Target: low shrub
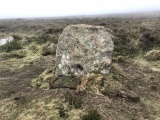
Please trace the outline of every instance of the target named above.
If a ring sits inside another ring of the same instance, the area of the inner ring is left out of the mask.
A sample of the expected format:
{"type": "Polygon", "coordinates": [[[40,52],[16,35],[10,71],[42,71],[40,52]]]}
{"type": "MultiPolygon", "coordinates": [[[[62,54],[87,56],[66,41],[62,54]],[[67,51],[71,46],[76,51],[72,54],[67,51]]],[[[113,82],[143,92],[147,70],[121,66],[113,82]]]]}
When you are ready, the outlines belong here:
{"type": "Polygon", "coordinates": [[[32,43],[36,38],[35,36],[29,36],[31,37],[26,36],[23,42],[23,46],[27,45],[32,43]]]}
{"type": "Polygon", "coordinates": [[[1,46],[0,47],[0,51],[5,52],[10,52],[16,50],[22,49],[22,46],[18,40],[14,40],[10,42],[8,42],[8,43],[1,46]]]}
{"type": "Polygon", "coordinates": [[[43,34],[43,35],[38,36],[34,39],[34,43],[35,42],[38,44],[43,44],[47,42],[51,42],[57,44],[58,42],[59,34],[57,34],[53,36],[47,34],[43,34]]]}
{"type": "Polygon", "coordinates": [[[16,40],[21,40],[22,38],[18,35],[12,35],[12,37],[16,40]]]}
{"type": "Polygon", "coordinates": [[[35,42],[38,44],[42,44],[45,43],[50,40],[50,37],[47,35],[41,35],[35,38],[35,42]]]}
{"type": "MultiPolygon", "coordinates": [[[[119,82],[115,80],[109,79],[110,80],[106,80],[104,84],[104,89],[103,87],[102,93],[107,95],[111,97],[114,96],[116,96],[121,90],[122,92],[123,86],[120,82],[119,82]]],[[[111,77],[114,79],[119,79],[117,78],[118,76],[117,75],[113,74],[111,77]]]]}
{"type": "Polygon", "coordinates": [[[59,109],[58,107],[58,112],[60,117],[64,118],[68,117],[67,112],[66,114],[66,110],[64,110],[64,107],[60,107],[59,109]]]}
{"type": "Polygon", "coordinates": [[[67,92],[65,95],[65,101],[69,103],[69,105],[70,105],[77,109],[81,107],[82,103],[82,99],[81,96],[77,95],[76,95],[73,93],[67,92]]]}
{"type": "Polygon", "coordinates": [[[45,56],[50,55],[55,55],[56,54],[56,50],[54,49],[52,49],[47,46],[43,46],[41,50],[41,55],[45,56]]]}
{"type": "Polygon", "coordinates": [[[14,58],[18,59],[26,57],[26,52],[24,51],[15,51],[17,52],[5,53],[1,55],[1,59],[5,60],[9,59],[14,58]]]}
{"type": "Polygon", "coordinates": [[[48,68],[38,76],[38,77],[31,80],[30,86],[36,89],[40,88],[43,89],[50,89],[50,85],[52,82],[52,80],[54,80],[56,76],[52,73],[54,72],[54,67],[50,67],[48,68]]]}
{"type": "Polygon", "coordinates": [[[106,26],[106,23],[103,22],[98,25],[102,26],[106,26]]]}
{"type": "Polygon", "coordinates": [[[45,30],[45,34],[51,34],[60,33],[64,30],[61,28],[47,28],[49,29],[45,30]]]}
{"type": "Polygon", "coordinates": [[[38,36],[35,36],[25,37],[25,39],[23,43],[23,45],[27,45],[33,43],[33,42],[37,44],[41,44],[39,45],[43,44],[48,43],[46,42],[53,43],[57,44],[58,42],[59,34],[57,33],[53,35],[47,34],[42,34],[38,36]]]}
{"type": "Polygon", "coordinates": [[[87,113],[81,116],[81,120],[101,120],[103,118],[101,116],[96,109],[89,108],[86,112],[87,112],[87,113]]]}
{"type": "Polygon", "coordinates": [[[34,53],[36,53],[38,50],[37,46],[35,44],[31,44],[29,47],[29,51],[30,50],[34,53]]]}

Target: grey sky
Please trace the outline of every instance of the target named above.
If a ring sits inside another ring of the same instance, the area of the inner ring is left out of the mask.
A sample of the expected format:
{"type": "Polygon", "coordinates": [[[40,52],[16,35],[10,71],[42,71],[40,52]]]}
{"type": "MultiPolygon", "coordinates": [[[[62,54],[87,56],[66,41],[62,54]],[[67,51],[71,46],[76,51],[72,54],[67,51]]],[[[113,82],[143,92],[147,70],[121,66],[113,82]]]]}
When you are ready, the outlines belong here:
{"type": "Polygon", "coordinates": [[[160,0],[0,0],[0,18],[15,18],[34,17],[54,17],[63,16],[82,15],[94,15],[101,14],[120,13],[145,11],[149,11],[160,10],[160,0]]]}

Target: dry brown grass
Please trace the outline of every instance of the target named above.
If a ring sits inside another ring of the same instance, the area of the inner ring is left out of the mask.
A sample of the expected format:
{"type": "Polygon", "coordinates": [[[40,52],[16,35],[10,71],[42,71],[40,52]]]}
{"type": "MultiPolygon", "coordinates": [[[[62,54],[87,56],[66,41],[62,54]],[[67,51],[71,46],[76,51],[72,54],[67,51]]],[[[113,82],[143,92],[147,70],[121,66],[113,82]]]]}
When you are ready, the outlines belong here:
{"type": "Polygon", "coordinates": [[[103,79],[104,79],[103,75],[99,74],[89,73],[88,74],[83,76],[81,80],[81,84],[77,86],[76,92],[83,92],[87,91],[85,92],[93,91],[97,94],[101,95],[99,94],[101,94],[100,90],[103,83],[103,79]]]}
{"type": "Polygon", "coordinates": [[[16,50],[15,53],[22,51],[26,52],[25,56],[21,58],[13,58],[9,55],[13,53],[0,52],[0,57],[0,119],[4,120],[23,119],[37,119],[42,120],[46,119],[61,120],[65,118],[60,118],[57,106],[62,105],[65,109],[68,116],[66,119],[71,120],[80,120],[80,114],[85,112],[84,109],[90,106],[94,106],[98,111],[102,117],[102,120],[110,119],[111,120],[129,120],[133,119],[142,120],[146,119],[151,120],[158,120],[160,117],[160,101],[159,103],[160,95],[160,75],[160,64],[159,60],[149,61],[144,58],[144,55],[149,51],[153,49],[159,50],[159,44],[160,40],[159,31],[160,26],[159,22],[159,18],[151,17],[143,17],[139,18],[129,17],[116,17],[103,18],[67,19],[57,19],[21,20],[0,20],[0,38],[8,37],[15,34],[20,36],[22,38],[20,41],[23,47],[21,50],[16,50]],[[43,56],[40,54],[42,47],[50,43],[53,40],[45,41],[44,45],[42,38],[55,38],[53,42],[56,42],[58,36],[65,26],[72,24],[77,24],[79,23],[97,25],[102,25],[112,30],[113,30],[115,47],[113,55],[113,61],[111,73],[105,76],[94,74],[88,74],[82,77],[82,81],[77,88],[77,94],[82,96],[82,104],[81,108],[77,109],[72,108],[63,100],[67,90],[74,94],[75,89],[69,89],[76,86],[77,84],[72,85],[78,78],[71,78],[64,77],[64,79],[59,79],[59,83],[56,83],[58,87],[60,83],[67,86],[74,85],[67,88],[63,86],[47,90],[36,89],[36,91],[29,87],[30,81],[33,79],[37,78],[43,74],[43,80],[50,78],[49,74],[44,71],[50,66],[54,65],[54,56],[43,56]],[[12,58],[2,59],[3,54],[12,58]],[[37,44],[38,39],[42,39],[37,44]]]}

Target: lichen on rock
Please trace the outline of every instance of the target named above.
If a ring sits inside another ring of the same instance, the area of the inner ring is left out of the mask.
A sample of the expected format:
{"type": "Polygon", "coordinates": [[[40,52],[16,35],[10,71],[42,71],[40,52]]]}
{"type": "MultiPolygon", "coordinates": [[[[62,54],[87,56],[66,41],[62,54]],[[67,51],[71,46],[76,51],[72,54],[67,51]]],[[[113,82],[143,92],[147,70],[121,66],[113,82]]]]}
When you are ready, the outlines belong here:
{"type": "Polygon", "coordinates": [[[112,53],[114,45],[113,46],[112,36],[108,30],[102,26],[96,26],[81,24],[77,24],[79,25],[72,25],[65,28],[60,37],[58,41],[58,44],[56,54],[56,74],[59,75],[82,75],[86,73],[100,73],[105,74],[109,72],[110,68],[112,53]]]}

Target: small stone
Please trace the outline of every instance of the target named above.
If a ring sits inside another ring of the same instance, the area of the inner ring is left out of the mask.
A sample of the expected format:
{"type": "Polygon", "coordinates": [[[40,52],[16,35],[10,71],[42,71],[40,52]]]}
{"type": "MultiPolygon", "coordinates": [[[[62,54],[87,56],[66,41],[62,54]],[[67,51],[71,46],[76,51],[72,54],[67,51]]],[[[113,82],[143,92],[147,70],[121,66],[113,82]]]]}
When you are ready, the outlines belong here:
{"type": "Polygon", "coordinates": [[[58,44],[52,43],[47,47],[53,50],[54,51],[56,51],[57,45],[58,44]]]}
{"type": "Polygon", "coordinates": [[[13,41],[15,39],[11,36],[3,39],[0,39],[0,46],[3,45],[4,45],[9,42],[13,41]]]}
{"type": "Polygon", "coordinates": [[[147,60],[152,61],[160,60],[160,50],[156,50],[154,49],[146,53],[146,55],[144,56],[147,60]]]}

